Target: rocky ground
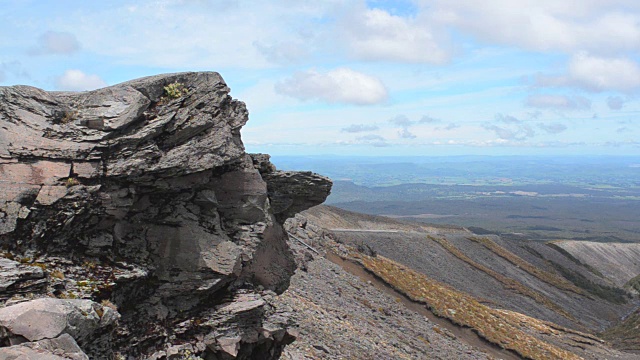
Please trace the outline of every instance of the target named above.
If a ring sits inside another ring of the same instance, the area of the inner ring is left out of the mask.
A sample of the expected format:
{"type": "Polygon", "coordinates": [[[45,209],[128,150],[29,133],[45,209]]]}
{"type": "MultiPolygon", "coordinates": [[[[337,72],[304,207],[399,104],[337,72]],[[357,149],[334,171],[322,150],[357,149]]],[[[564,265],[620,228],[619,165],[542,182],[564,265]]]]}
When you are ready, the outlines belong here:
{"type": "Polygon", "coordinates": [[[321,257],[316,257],[307,263],[305,271],[300,270],[293,276],[290,288],[278,298],[278,302],[290,306],[300,327],[298,340],[285,348],[283,359],[487,359],[486,354],[460,341],[450,332],[431,321],[419,312],[407,308],[400,299],[383,292],[369,282],[365,282],[349,273],[339,266],[321,257]]]}

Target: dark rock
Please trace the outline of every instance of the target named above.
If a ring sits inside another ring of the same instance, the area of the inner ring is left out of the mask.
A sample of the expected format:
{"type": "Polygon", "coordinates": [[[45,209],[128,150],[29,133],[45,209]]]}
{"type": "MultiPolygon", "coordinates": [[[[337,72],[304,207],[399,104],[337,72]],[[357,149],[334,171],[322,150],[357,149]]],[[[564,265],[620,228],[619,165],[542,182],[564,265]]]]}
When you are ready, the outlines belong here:
{"type": "Polygon", "coordinates": [[[37,293],[41,293],[45,291],[47,283],[43,270],[39,267],[35,266],[24,265],[14,261],[4,258],[0,258],[0,299],[6,300],[17,294],[37,293]]]}
{"type": "Polygon", "coordinates": [[[332,183],[330,179],[311,172],[274,171],[262,175],[267,184],[270,201],[276,218],[283,222],[288,218],[295,216],[295,214],[323,202],[329,194],[331,189],[332,183]]]}
{"type": "MultiPolygon", "coordinates": [[[[113,301],[122,315],[112,349],[133,358],[169,351],[173,342],[193,345],[194,352],[248,359],[257,351],[266,351],[265,359],[274,358],[293,337],[288,335],[286,315],[269,305],[257,288],[283,292],[296,268],[282,223],[297,212],[324,201],[330,190],[331,181],[316,174],[276,171],[266,155],[246,155],[239,131],[249,118],[244,103],[230,98],[228,88],[218,73],[206,72],[170,74],[148,77],[85,93],[47,92],[28,86],[0,87],[0,244],[14,254],[37,253],[50,276],[48,292],[60,296],[113,301]],[[165,87],[174,83],[182,92],[174,97],[165,92],[165,87]],[[272,315],[279,319],[266,334],[264,328],[272,315]],[[244,310],[225,314],[236,306],[244,310]]],[[[3,283],[15,288],[24,286],[42,292],[39,275],[13,271],[8,265],[3,283]]],[[[82,340],[75,340],[92,357],[82,340]]]]}

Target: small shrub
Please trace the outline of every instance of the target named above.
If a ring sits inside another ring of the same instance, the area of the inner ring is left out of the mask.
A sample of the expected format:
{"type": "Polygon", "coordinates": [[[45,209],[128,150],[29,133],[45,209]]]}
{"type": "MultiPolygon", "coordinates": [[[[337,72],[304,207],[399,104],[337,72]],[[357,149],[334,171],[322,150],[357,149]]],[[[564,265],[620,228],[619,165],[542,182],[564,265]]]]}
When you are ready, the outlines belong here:
{"type": "Polygon", "coordinates": [[[171,99],[175,99],[179,98],[188,94],[188,90],[184,85],[184,84],[178,82],[174,82],[164,87],[164,93],[167,98],[171,99]]]}
{"type": "Polygon", "coordinates": [[[78,117],[79,116],[79,112],[76,110],[69,110],[64,112],[62,118],[60,119],[60,123],[65,124],[75,121],[78,117]]]}
{"type": "Polygon", "coordinates": [[[197,355],[193,353],[189,350],[183,350],[181,354],[181,360],[204,360],[204,359],[197,355]]]}
{"type": "Polygon", "coordinates": [[[69,188],[70,187],[78,185],[80,185],[80,183],[76,178],[70,177],[65,181],[65,186],[69,188]]]}
{"type": "Polygon", "coordinates": [[[65,278],[65,276],[62,272],[58,270],[53,270],[49,275],[54,278],[61,279],[61,280],[65,278]]]}

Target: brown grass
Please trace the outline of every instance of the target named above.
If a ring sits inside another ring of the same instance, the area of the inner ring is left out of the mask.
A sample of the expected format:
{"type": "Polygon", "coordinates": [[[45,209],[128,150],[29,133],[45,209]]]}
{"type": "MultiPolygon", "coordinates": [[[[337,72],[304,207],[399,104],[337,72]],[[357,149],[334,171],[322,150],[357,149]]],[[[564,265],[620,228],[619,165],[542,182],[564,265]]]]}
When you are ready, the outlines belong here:
{"type": "Polygon", "coordinates": [[[526,272],[542,281],[559,289],[585,296],[589,296],[584,291],[565,279],[553,273],[545,271],[533,265],[499,245],[488,238],[470,237],[467,239],[481,244],[494,253],[513,264],[519,267],[526,272]]]}
{"type": "MultiPolygon", "coordinates": [[[[530,317],[516,316],[511,312],[496,310],[481,304],[472,297],[397,263],[380,256],[374,258],[359,254],[352,254],[365,268],[399,291],[403,293],[413,300],[424,303],[435,313],[450,320],[459,325],[472,328],[483,338],[506,349],[514,351],[527,359],[551,359],[574,360],[582,358],[575,354],[555,346],[526,333],[521,329],[529,326],[526,320],[530,317]]],[[[537,326],[537,330],[547,333],[555,331],[552,327],[542,326],[535,322],[531,325],[537,326]]]]}
{"type": "Polygon", "coordinates": [[[439,237],[428,236],[428,238],[438,243],[450,253],[471,266],[485,273],[498,281],[507,289],[528,297],[542,305],[573,321],[577,321],[573,316],[547,297],[535,291],[516,280],[508,277],[474,261],[466,255],[446,239],[439,237]]]}

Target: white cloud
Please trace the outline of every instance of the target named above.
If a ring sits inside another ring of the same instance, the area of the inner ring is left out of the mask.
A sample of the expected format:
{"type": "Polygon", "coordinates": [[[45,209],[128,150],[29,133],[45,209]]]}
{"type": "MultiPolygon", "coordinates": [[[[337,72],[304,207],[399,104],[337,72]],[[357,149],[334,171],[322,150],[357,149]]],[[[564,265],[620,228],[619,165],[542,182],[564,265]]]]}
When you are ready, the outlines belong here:
{"type": "Polygon", "coordinates": [[[96,75],[86,74],[80,70],[71,69],[64,72],[64,74],[56,79],[56,87],[60,90],[79,91],[92,90],[107,86],[106,82],[96,75]]]}
{"type": "Polygon", "coordinates": [[[403,115],[398,115],[388,120],[392,124],[402,128],[398,131],[398,137],[405,139],[411,139],[416,138],[416,135],[412,133],[409,129],[409,127],[417,123],[411,120],[407,116],[403,115]]]}
{"type": "Polygon", "coordinates": [[[340,103],[362,105],[368,105],[381,103],[387,100],[388,95],[387,90],[381,81],[376,78],[353,70],[348,68],[338,68],[324,73],[322,73],[312,70],[296,73],[290,78],[276,84],[275,89],[280,93],[303,100],[308,100],[312,99],[330,103],[340,103]]]}
{"type": "Polygon", "coordinates": [[[547,87],[575,87],[590,91],[598,92],[603,91],[616,91],[629,93],[640,89],[640,64],[626,57],[611,58],[597,57],[584,52],[579,52],[570,59],[566,74],[557,76],[551,75],[538,75],[534,81],[536,86],[547,87]]]}
{"type": "Polygon", "coordinates": [[[526,105],[531,107],[562,110],[585,110],[591,108],[591,101],[584,97],[580,96],[552,95],[550,94],[539,94],[528,96],[525,102],[526,105]]]}
{"type": "Polygon", "coordinates": [[[227,0],[221,1],[193,0],[136,1],[133,7],[131,1],[111,6],[95,7],[78,7],[64,18],[75,18],[72,23],[57,20],[54,24],[57,28],[72,30],[87,51],[113,59],[120,64],[154,67],[220,70],[227,68],[259,69],[273,67],[274,62],[287,62],[306,56],[315,49],[315,33],[326,31],[327,23],[321,23],[333,8],[333,1],[284,1],[264,2],[227,0]]]}
{"type": "Polygon", "coordinates": [[[626,58],[605,58],[595,57],[585,53],[580,53],[573,57],[569,64],[569,78],[574,82],[581,86],[594,91],[615,90],[626,92],[634,90],[640,87],[640,67],[638,63],[626,58]]]}
{"type": "Polygon", "coordinates": [[[397,16],[380,9],[367,9],[357,6],[351,13],[340,21],[338,27],[338,38],[343,40],[350,54],[358,59],[367,60],[397,61],[411,63],[423,63],[442,64],[447,62],[450,58],[450,52],[443,46],[437,31],[430,27],[429,22],[419,18],[397,16]]]}
{"type": "Polygon", "coordinates": [[[73,34],[66,32],[61,32],[47,31],[38,38],[38,43],[36,47],[32,48],[28,51],[30,55],[40,55],[57,54],[68,55],[77,52],[80,48],[80,44],[73,34]]]}
{"type": "Polygon", "coordinates": [[[568,0],[564,1],[550,0],[487,0],[483,1],[467,0],[422,0],[423,11],[431,13],[433,19],[472,34],[485,41],[517,46],[539,51],[552,51],[573,52],[584,50],[600,54],[608,54],[615,52],[633,51],[640,49],[640,3],[634,0],[568,0]]]}

